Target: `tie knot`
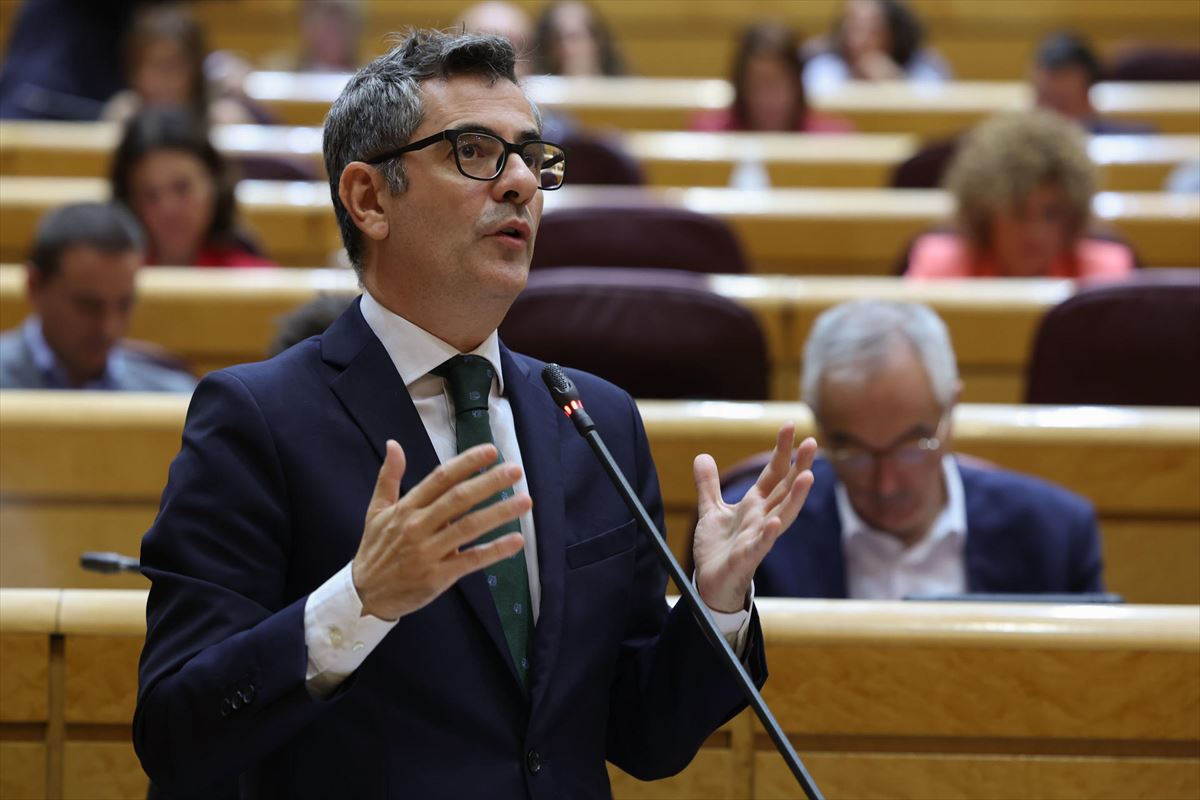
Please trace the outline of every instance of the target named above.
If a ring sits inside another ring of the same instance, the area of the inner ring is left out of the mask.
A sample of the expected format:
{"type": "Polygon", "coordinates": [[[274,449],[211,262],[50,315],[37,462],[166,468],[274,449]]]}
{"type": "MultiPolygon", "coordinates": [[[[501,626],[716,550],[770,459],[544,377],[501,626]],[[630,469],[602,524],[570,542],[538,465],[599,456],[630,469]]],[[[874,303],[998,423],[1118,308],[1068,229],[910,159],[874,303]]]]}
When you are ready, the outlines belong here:
{"type": "Polygon", "coordinates": [[[495,370],[487,359],[474,355],[460,355],[452,358],[435,368],[432,372],[446,379],[456,415],[467,411],[480,410],[487,410],[491,385],[495,375],[495,370]]]}

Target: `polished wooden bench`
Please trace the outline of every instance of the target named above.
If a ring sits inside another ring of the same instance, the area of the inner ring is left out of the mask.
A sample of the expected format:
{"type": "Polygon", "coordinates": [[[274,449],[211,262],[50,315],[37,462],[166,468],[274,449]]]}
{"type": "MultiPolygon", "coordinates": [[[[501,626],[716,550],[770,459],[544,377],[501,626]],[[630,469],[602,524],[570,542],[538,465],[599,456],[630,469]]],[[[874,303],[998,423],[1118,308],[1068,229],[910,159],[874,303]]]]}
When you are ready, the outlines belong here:
{"type": "MultiPolygon", "coordinates": [[[[877,603],[879,602],[761,601],[771,675],[763,694],[828,798],[905,797],[939,800],[954,798],[1113,798],[1186,798],[1200,795],[1200,608],[877,603]]],[[[753,744],[753,798],[802,798],[756,721],[753,744]]]]}
{"type": "MultiPolygon", "coordinates": [[[[941,0],[915,0],[910,4],[924,25],[928,39],[953,67],[958,77],[979,80],[1017,80],[1025,77],[1038,42],[1046,33],[1069,29],[1087,38],[1103,57],[1114,53],[1131,40],[1193,48],[1200,16],[1193,4],[1176,0],[1143,0],[1135,4],[1081,0],[1013,0],[1003,3],[960,3],[941,0]]],[[[827,33],[838,10],[838,0],[808,0],[784,3],[773,0],[659,0],[641,5],[624,0],[600,0],[594,4],[606,20],[633,74],[664,76],[726,77],[732,63],[741,27],[765,18],[782,20],[803,37],[827,33]]],[[[254,59],[275,52],[295,52],[299,38],[293,0],[256,1],[195,6],[214,47],[232,49],[254,59]]],[[[377,0],[369,5],[364,55],[380,53],[388,44],[382,33],[411,26],[449,28],[470,0],[377,0]]],[[[534,18],[543,9],[542,0],[515,0],[534,18]]]]}
{"type": "MultiPolygon", "coordinates": [[[[952,214],[952,197],[940,190],[843,189],[791,189],[743,190],[713,188],[567,187],[546,194],[545,211],[601,205],[684,208],[726,219],[739,235],[753,271],[766,274],[892,275],[904,249],[914,236],[952,214]]],[[[286,266],[327,265],[340,244],[326,183],[243,181],[236,192],[244,217],[271,256],[286,266]]],[[[1159,266],[1195,266],[1200,263],[1200,197],[1147,193],[1106,193],[1097,194],[1093,206],[1096,218],[1118,230],[1138,251],[1143,263],[1159,266]]],[[[108,183],[99,179],[0,177],[0,263],[24,259],[38,218],[48,210],[65,202],[108,197],[108,183]]]]}
{"type": "MultiPolygon", "coordinates": [[[[142,586],[141,577],[84,574],[76,563],[85,549],[138,553],[141,536],[154,518],[171,459],[177,454],[187,397],[166,395],[7,391],[0,393],[0,586],[142,586]]],[[[1200,449],[1196,445],[1200,409],[1157,409],[960,405],[956,411],[954,436],[957,450],[1064,485],[1094,502],[1100,519],[1108,587],[1135,602],[1200,603],[1200,449]]],[[[640,401],[641,409],[662,484],[668,540],[681,555],[696,508],[691,459],[702,449],[712,453],[722,469],[769,447],[780,424],[792,418],[803,436],[814,430],[810,412],[802,404],[640,401]]]]}
{"type": "MultiPolygon", "coordinates": [[[[740,275],[709,276],[710,288],[750,309],[758,319],[768,346],[771,369],[771,400],[799,400],[803,346],[817,314],[844,301],[868,297],[923,302],[934,308],[947,323],[958,359],[966,402],[1023,403],[1026,368],[1033,338],[1044,312],[1071,295],[1075,284],[1069,280],[975,279],[923,282],[881,277],[838,278],[740,275]]],[[[129,335],[159,344],[185,359],[197,373],[264,358],[278,318],[321,293],[358,293],[355,277],[349,270],[199,270],[183,268],[154,268],[141,271],[138,282],[139,302],[129,335]]],[[[0,265],[0,330],[12,329],[27,315],[24,269],[17,265],[0,265]]]]}
{"type": "MultiPolygon", "coordinates": [[[[649,184],[659,186],[727,186],[738,169],[763,169],[771,187],[845,187],[880,188],[888,186],[894,167],[917,152],[918,138],[900,134],[847,134],[841,135],[632,131],[613,135],[611,139],[641,164],[649,184]]],[[[0,175],[71,177],[105,177],[120,131],[113,123],[1,121],[0,126],[0,175]]],[[[1200,160],[1200,135],[1183,134],[1144,136],[1096,136],[1089,139],[1089,153],[1100,169],[1102,188],[1113,191],[1160,191],[1170,171],[1181,163],[1200,160]]],[[[230,156],[263,156],[301,160],[323,175],[321,130],[317,127],[233,125],[213,128],[215,146],[230,156]]]]}
{"type": "MultiPolygon", "coordinates": [[[[1192,798],[1200,789],[1200,607],[1104,607],[1001,604],[837,602],[760,599],[770,676],[764,695],[827,797],[1016,798],[1192,798]]],[[[144,798],[147,784],[130,743],[130,722],[135,704],[137,659],[144,639],[144,590],[0,589],[0,798],[144,798]]],[[[644,784],[609,767],[618,800],[686,798],[772,798],[801,796],[750,712],[744,712],[713,735],[684,773],[666,781],[644,784]]]]}
{"type": "MultiPolygon", "coordinates": [[[[829,94],[809,98],[814,109],[848,118],[859,132],[910,134],[928,137],[955,135],[994,114],[1032,108],[1032,91],[1025,82],[955,82],[933,85],[888,82],[848,84],[829,94]]],[[[587,128],[631,130],[685,130],[698,112],[724,109],[731,104],[733,92],[730,82],[716,78],[569,78],[538,76],[528,80],[529,94],[542,108],[564,112],[587,128]]],[[[1100,115],[1120,120],[1150,123],[1161,133],[1200,133],[1200,86],[1190,83],[1101,83],[1092,90],[1093,103],[1100,115]]],[[[262,71],[249,74],[245,86],[248,95],[271,109],[287,125],[320,125],[346,81],[346,76],[262,71]]]]}

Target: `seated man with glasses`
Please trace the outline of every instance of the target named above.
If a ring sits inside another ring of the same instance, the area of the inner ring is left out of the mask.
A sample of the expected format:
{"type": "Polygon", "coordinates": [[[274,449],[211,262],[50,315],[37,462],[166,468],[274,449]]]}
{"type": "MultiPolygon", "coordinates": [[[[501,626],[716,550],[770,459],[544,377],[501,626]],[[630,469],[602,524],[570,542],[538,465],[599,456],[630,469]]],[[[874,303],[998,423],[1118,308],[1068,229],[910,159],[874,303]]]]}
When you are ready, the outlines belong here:
{"type": "MultiPolygon", "coordinates": [[[[1078,593],[1103,591],[1100,547],[1094,510],[1084,498],[1038,479],[957,458],[951,452],[952,412],[960,392],[955,356],[944,324],[930,308],[917,304],[858,300],[826,311],[815,322],[804,353],[803,396],[813,411],[824,451],[813,466],[815,486],[796,522],[769,553],[756,574],[756,591],[762,596],[892,599],[913,595],[953,595],[965,593],[1078,593]]],[[[726,501],[737,500],[751,484],[748,480],[723,487],[726,501]]]]}

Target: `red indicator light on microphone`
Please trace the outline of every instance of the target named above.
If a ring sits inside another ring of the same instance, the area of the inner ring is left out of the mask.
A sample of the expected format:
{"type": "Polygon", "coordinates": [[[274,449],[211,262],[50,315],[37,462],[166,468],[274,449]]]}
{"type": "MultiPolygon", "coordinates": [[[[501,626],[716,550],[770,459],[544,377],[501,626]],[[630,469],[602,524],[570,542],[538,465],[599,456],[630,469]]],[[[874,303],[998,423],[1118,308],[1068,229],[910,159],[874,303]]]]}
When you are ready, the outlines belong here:
{"type": "Polygon", "coordinates": [[[570,404],[571,408],[576,409],[582,409],[582,403],[578,400],[572,400],[570,404]]]}
{"type": "Polygon", "coordinates": [[[565,413],[568,417],[572,415],[573,410],[572,405],[564,405],[562,407],[565,413]]]}

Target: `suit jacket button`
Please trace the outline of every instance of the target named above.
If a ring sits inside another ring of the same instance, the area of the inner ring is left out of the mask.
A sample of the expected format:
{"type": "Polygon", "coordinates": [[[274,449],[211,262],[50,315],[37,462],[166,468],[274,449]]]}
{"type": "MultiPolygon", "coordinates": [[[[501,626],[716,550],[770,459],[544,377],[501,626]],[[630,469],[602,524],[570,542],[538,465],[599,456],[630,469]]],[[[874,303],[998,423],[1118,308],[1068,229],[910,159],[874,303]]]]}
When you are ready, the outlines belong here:
{"type": "Polygon", "coordinates": [[[540,755],[536,750],[530,749],[527,754],[526,759],[527,768],[531,774],[537,774],[540,772],[542,765],[540,755]]]}
{"type": "Polygon", "coordinates": [[[254,685],[252,683],[245,688],[238,690],[237,694],[243,705],[248,705],[254,700],[256,692],[254,685]]]}
{"type": "Polygon", "coordinates": [[[228,716],[231,712],[233,710],[231,701],[229,697],[224,697],[221,706],[221,716],[224,717],[228,716]]]}
{"type": "Polygon", "coordinates": [[[242,702],[239,697],[235,694],[233,697],[228,699],[231,709],[235,711],[239,710],[242,706],[242,702]]]}

